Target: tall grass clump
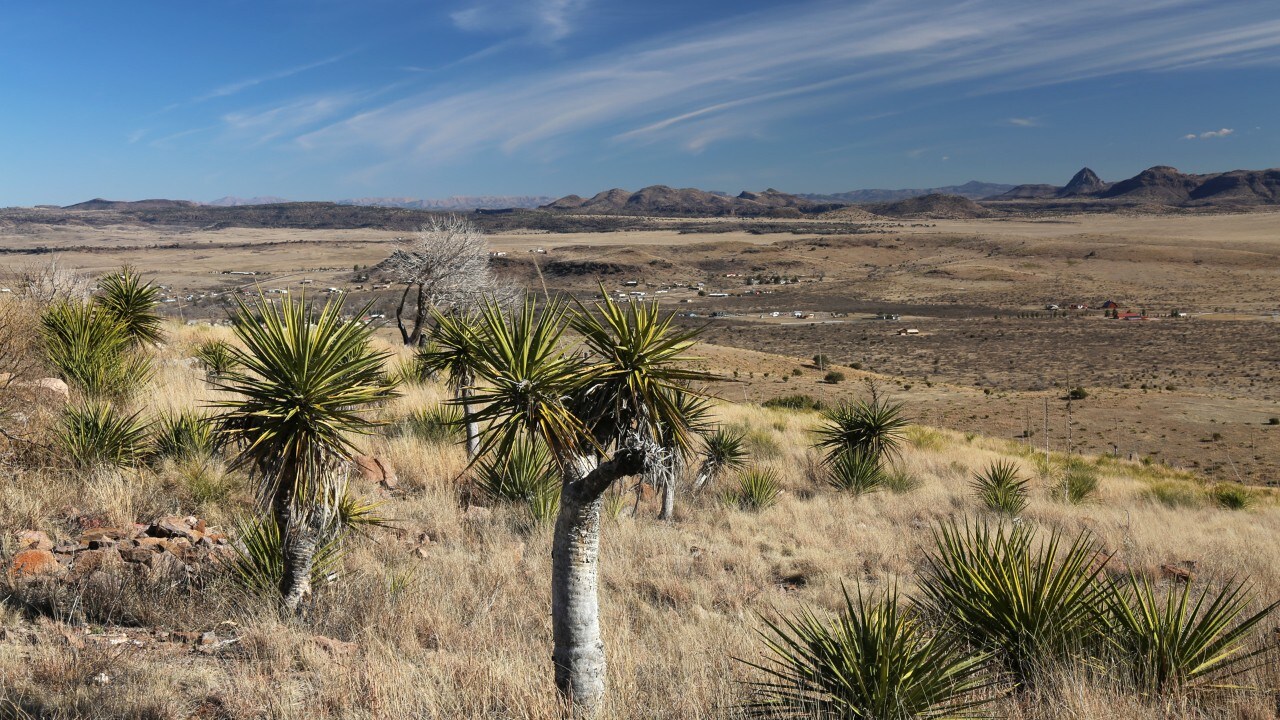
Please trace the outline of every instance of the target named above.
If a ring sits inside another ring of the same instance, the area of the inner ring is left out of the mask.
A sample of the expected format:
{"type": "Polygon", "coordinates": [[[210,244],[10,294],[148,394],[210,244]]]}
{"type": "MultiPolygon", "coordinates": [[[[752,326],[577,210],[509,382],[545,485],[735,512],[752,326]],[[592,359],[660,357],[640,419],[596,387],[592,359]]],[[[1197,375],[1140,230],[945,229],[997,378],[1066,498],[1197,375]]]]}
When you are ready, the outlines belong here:
{"type": "Polygon", "coordinates": [[[1083,462],[1074,460],[1069,462],[1063,475],[1057,484],[1056,495],[1065,502],[1075,505],[1087,503],[1093,500],[1096,496],[1099,483],[1097,469],[1083,462]]]}
{"type": "Polygon", "coordinates": [[[851,451],[838,454],[829,464],[827,478],[830,485],[836,489],[856,495],[875,492],[885,487],[888,481],[887,474],[876,457],[860,451],[851,451]]]}
{"type": "Polygon", "coordinates": [[[770,469],[752,466],[739,474],[737,487],[726,494],[726,499],[732,504],[749,511],[760,511],[773,506],[781,492],[781,484],[777,473],[770,469]]]}
{"type": "Polygon", "coordinates": [[[1029,480],[1019,477],[1017,465],[1006,461],[996,461],[989,464],[983,471],[976,473],[970,484],[984,505],[990,510],[1012,516],[1016,516],[1024,510],[1029,503],[1029,480]]]}
{"type": "Polygon", "coordinates": [[[41,317],[41,334],[47,359],[65,381],[87,395],[98,397],[117,397],[133,393],[150,380],[153,370],[150,359],[134,348],[134,341],[127,328],[111,313],[89,302],[66,301],[51,305],[41,317]]]}
{"type": "Polygon", "coordinates": [[[1107,586],[1106,634],[1120,666],[1127,668],[1134,684],[1144,693],[1159,694],[1187,689],[1212,677],[1227,678],[1238,675],[1257,665],[1251,662],[1269,649],[1266,644],[1250,645],[1250,635],[1280,604],[1279,600],[1251,614],[1247,612],[1253,600],[1246,584],[1229,581],[1215,591],[1207,587],[1194,591],[1192,581],[1168,589],[1162,599],[1149,580],[1142,578],[1129,583],[1112,582],[1107,586]]]}
{"type": "Polygon", "coordinates": [[[126,266],[119,271],[105,276],[99,282],[100,294],[95,301],[112,316],[124,329],[126,335],[136,344],[151,344],[161,341],[161,317],[156,311],[159,301],[160,289],[148,282],[144,282],[136,271],[126,266]]]}
{"type": "Polygon", "coordinates": [[[433,406],[414,410],[392,426],[393,432],[402,436],[412,437],[427,442],[437,444],[447,444],[462,441],[464,417],[462,410],[454,405],[440,404],[433,406]]]}
{"type": "Polygon", "coordinates": [[[1247,488],[1239,483],[1223,482],[1212,487],[1209,491],[1209,497],[1221,508],[1232,510],[1243,510],[1252,507],[1256,501],[1255,495],[1247,488]]]}
{"type": "Polygon", "coordinates": [[[1028,526],[992,529],[982,525],[961,525],[951,522],[934,530],[935,547],[925,554],[921,605],[930,616],[946,622],[947,629],[974,647],[992,653],[1015,682],[1022,686],[1033,686],[1040,675],[1060,662],[1077,659],[1096,642],[1097,615],[1103,596],[1098,578],[1107,557],[1085,532],[1070,540],[1056,531],[1037,544],[1028,526]]]}
{"type": "Polygon", "coordinates": [[[149,454],[149,423],[141,419],[139,413],[126,414],[120,411],[110,402],[90,399],[81,404],[69,406],[65,411],[56,433],[57,445],[76,466],[83,468],[100,466],[123,468],[135,466],[149,454]]]}
{"type": "Polygon", "coordinates": [[[741,661],[763,674],[763,679],[750,682],[755,698],[746,707],[748,716],[764,718],[863,718],[879,720],[905,720],[923,718],[982,717],[981,707],[992,701],[988,651],[973,653],[957,636],[935,633],[916,618],[891,586],[880,596],[869,600],[859,593],[855,601],[845,591],[843,612],[832,622],[825,623],[807,609],[776,622],[765,620],[767,632],[760,632],[766,648],[766,658],[760,663],[741,661]]]}

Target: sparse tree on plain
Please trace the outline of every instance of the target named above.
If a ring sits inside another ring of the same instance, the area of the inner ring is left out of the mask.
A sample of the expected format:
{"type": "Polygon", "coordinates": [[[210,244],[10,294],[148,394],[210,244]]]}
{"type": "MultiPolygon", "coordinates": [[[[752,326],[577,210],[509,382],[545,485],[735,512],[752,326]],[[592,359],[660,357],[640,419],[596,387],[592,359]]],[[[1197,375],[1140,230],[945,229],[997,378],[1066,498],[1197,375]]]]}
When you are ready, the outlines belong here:
{"type": "Polygon", "coordinates": [[[489,247],[484,233],[465,217],[453,214],[433,217],[412,239],[398,245],[387,262],[397,283],[405,286],[396,311],[397,324],[404,345],[413,346],[420,344],[433,310],[444,312],[465,311],[477,307],[483,298],[497,294],[501,289],[489,266],[489,247]]]}

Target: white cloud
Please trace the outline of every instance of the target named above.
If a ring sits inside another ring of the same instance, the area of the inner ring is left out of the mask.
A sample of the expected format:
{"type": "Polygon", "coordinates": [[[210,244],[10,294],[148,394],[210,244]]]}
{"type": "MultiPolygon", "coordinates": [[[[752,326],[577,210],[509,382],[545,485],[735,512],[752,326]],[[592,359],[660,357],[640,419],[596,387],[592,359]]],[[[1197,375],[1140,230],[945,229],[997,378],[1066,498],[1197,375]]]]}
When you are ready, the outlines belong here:
{"type": "Polygon", "coordinates": [[[1012,117],[1007,120],[1008,124],[1019,127],[1038,127],[1040,124],[1038,118],[1016,117],[1012,117]]]}
{"type": "MultiPolygon", "coordinates": [[[[1039,86],[1124,72],[1171,72],[1188,65],[1230,67],[1240,63],[1280,63],[1280,19],[1260,18],[1257,6],[1222,6],[1209,0],[1153,0],[1141,3],[1088,0],[1054,4],[999,0],[840,3],[815,0],[682,31],[587,58],[547,71],[525,73],[483,85],[454,89],[442,87],[374,107],[299,137],[307,147],[380,151],[412,162],[439,161],[488,148],[514,154],[588,131],[624,143],[664,142],[696,152],[726,138],[762,136],[783,120],[828,112],[835,106],[860,112],[872,111],[892,92],[973,94],[1039,86]]],[[[458,25],[473,30],[517,30],[516,20],[496,15],[505,9],[519,16],[529,32],[551,42],[573,30],[572,12],[582,7],[582,0],[542,1],[523,6],[486,0],[453,16],[458,25]]],[[[1032,126],[1037,118],[1009,118],[1013,126],[1032,126]]]]}
{"type": "Polygon", "coordinates": [[[590,0],[480,0],[469,7],[452,13],[450,17],[458,28],[469,32],[500,33],[516,32],[525,35],[528,39],[551,45],[575,32],[578,16],[589,4],[590,0]]]}
{"type": "Polygon", "coordinates": [[[1188,140],[1217,138],[1229,136],[1235,132],[1233,128],[1223,128],[1218,130],[1202,132],[1198,134],[1192,133],[1183,136],[1183,139],[1188,140]]]}
{"type": "Polygon", "coordinates": [[[290,68],[258,77],[244,79],[226,84],[192,99],[191,103],[198,103],[217,98],[234,95],[257,85],[276,80],[282,79],[337,62],[348,57],[351,53],[344,53],[314,62],[290,68]]]}

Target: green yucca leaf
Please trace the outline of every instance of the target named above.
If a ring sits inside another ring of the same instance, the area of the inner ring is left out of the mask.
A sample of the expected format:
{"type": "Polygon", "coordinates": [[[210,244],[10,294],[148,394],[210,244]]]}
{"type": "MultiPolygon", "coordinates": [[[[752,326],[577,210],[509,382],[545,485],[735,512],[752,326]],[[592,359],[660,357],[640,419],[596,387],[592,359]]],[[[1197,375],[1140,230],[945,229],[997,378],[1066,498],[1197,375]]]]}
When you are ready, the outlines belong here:
{"type": "Polygon", "coordinates": [[[921,605],[930,615],[948,623],[947,629],[979,649],[993,652],[1017,682],[1024,685],[1034,684],[1037,674],[1055,662],[1073,657],[1093,642],[1097,629],[1096,614],[1103,596],[1098,577],[1108,557],[1085,532],[1070,541],[1055,531],[1039,544],[1034,544],[1032,531],[1026,525],[992,530],[982,525],[957,525],[953,521],[934,530],[935,548],[925,554],[921,605]]]}
{"type": "Polygon", "coordinates": [[[704,462],[710,462],[722,471],[738,469],[745,467],[749,455],[744,446],[745,431],[738,429],[727,429],[722,426],[703,436],[704,448],[702,454],[704,462]]]}
{"type": "Polygon", "coordinates": [[[235,366],[236,360],[229,343],[219,339],[211,339],[202,343],[197,347],[196,354],[197,359],[201,362],[210,378],[218,378],[224,375],[235,366]]]}
{"type": "Polygon", "coordinates": [[[1018,468],[1016,464],[1004,461],[996,461],[991,463],[971,481],[971,486],[988,509],[1012,516],[1020,514],[1029,504],[1029,480],[1021,478],[1018,474],[1018,468]]]}
{"type": "Polygon", "coordinates": [[[124,328],[126,334],[133,343],[157,343],[161,338],[161,317],[156,311],[159,301],[160,288],[144,281],[136,271],[126,266],[119,271],[103,277],[98,283],[102,292],[95,301],[110,313],[124,328]]]}
{"type": "MultiPolygon", "coordinates": [[[[279,527],[272,519],[240,519],[236,524],[236,534],[238,541],[232,545],[236,553],[225,561],[232,578],[245,590],[256,595],[270,596],[278,593],[285,570],[283,543],[279,527]]],[[[332,534],[318,544],[311,569],[311,582],[314,587],[326,583],[341,562],[343,551],[338,537],[332,534]]]]}
{"type": "Polygon", "coordinates": [[[828,465],[828,482],[834,488],[857,495],[875,492],[885,487],[888,479],[878,457],[859,450],[851,450],[838,454],[828,465]]]}
{"type": "Polygon", "coordinates": [[[154,454],[158,457],[170,457],[180,459],[189,459],[212,456],[219,449],[219,441],[214,428],[214,419],[208,415],[186,410],[173,415],[162,416],[154,425],[154,454]]]}
{"type": "Polygon", "coordinates": [[[47,358],[65,380],[86,394],[97,397],[112,397],[128,395],[148,382],[152,374],[151,359],[133,349],[133,341],[126,328],[113,314],[94,304],[81,302],[59,302],[50,307],[41,315],[41,333],[47,358]]]}
{"type": "Polygon", "coordinates": [[[80,405],[69,406],[65,411],[56,435],[58,444],[76,466],[83,467],[103,466],[121,468],[133,466],[142,461],[149,451],[148,436],[149,424],[140,418],[140,413],[122,414],[110,402],[89,400],[80,405]]]}
{"type": "Polygon", "coordinates": [[[896,588],[890,586],[879,598],[867,599],[859,592],[855,601],[845,591],[845,609],[833,623],[825,623],[808,610],[776,622],[764,619],[767,632],[760,632],[768,652],[763,663],[743,662],[761,673],[764,679],[750,682],[756,698],[746,708],[749,716],[771,718],[864,718],[868,720],[907,720],[919,718],[967,718],[988,717],[980,710],[993,700],[989,652],[973,652],[956,636],[933,634],[899,599],[896,588]]]}
{"type": "Polygon", "coordinates": [[[757,467],[745,470],[740,474],[737,488],[730,496],[733,502],[745,510],[758,511],[766,509],[774,505],[781,492],[781,484],[776,472],[770,469],[757,467]]]}
{"type": "Polygon", "coordinates": [[[473,313],[443,313],[433,308],[432,313],[433,325],[429,331],[427,343],[418,348],[415,354],[415,363],[420,377],[425,378],[443,375],[451,388],[458,391],[472,383],[476,367],[481,361],[479,350],[480,337],[477,332],[478,316],[473,313]]]}
{"type": "Polygon", "coordinates": [[[545,496],[559,493],[560,478],[551,456],[546,447],[536,440],[522,438],[513,445],[510,453],[506,455],[490,455],[477,462],[475,476],[477,485],[480,491],[492,500],[510,502],[531,502],[545,496]]]}
{"type": "Polygon", "coordinates": [[[1129,583],[1111,581],[1107,587],[1106,619],[1108,631],[1106,635],[1122,666],[1129,668],[1134,682],[1143,692],[1160,693],[1181,689],[1214,676],[1227,677],[1240,674],[1253,666],[1247,662],[1269,649],[1263,644],[1250,648],[1247,643],[1255,629],[1280,605],[1277,601],[1252,614],[1246,614],[1252,599],[1245,584],[1228,581],[1215,592],[1209,586],[1193,592],[1192,582],[1168,589],[1162,602],[1150,581],[1144,578],[1129,583]]]}
{"type": "Polygon", "coordinates": [[[881,461],[894,459],[898,454],[909,422],[904,414],[903,405],[876,398],[871,400],[840,404],[821,412],[822,422],[815,431],[818,439],[815,447],[825,450],[827,462],[832,462],[843,453],[857,451],[881,461]]]}

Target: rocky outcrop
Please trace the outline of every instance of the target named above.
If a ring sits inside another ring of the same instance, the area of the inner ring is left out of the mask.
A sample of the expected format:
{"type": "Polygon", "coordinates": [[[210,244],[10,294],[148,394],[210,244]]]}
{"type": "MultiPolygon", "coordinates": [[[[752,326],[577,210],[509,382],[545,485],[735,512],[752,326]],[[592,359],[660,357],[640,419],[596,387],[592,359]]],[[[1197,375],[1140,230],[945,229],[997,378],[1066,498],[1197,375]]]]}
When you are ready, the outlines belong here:
{"type": "Polygon", "coordinates": [[[1094,195],[1106,191],[1109,185],[1101,180],[1090,168],[1085,167],[1075,174],[1066,186],[1057,191],[1056,196],[1061,197],[1085,196],[1094,195]]]}

